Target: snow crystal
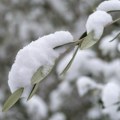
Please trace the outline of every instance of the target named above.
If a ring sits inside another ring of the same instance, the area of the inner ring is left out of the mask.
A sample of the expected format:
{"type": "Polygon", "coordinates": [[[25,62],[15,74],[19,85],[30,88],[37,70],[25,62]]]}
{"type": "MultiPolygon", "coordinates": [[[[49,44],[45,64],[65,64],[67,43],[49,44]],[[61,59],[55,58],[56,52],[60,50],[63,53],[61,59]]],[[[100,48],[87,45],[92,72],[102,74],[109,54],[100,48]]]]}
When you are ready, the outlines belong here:
{"type": "Polygon", "coordinates": [[[66,116],[62,113],[58,112],[58,113],[53,114],[49,120],[66,120],[66,116]]]}
{"type": "Polygon", "coordinates": [[[97,10],[100,10],[108,12],[111,11],[115,11],[120,10],[120,1],[118,0],[108,0],[110,1],[105,1],[100,4],[97,8],[97,10]]]}
{"type": "Polygon", "coordinates": [[[10,72],[9,73],[9,78],[8,83],[11,90],[11,92],[13,92],[19,88],[23,87],[24,88],[24,95],[23,93],[22,97],[27,97],[29,93],[32,88],[31,81],[31,79],[33,75],[40,66],[44,66],[46,65],[53,66],[55,62],[55,61],[60,55],[61,51],[63,52],[65,51],[60,49],[58,50],[57,50],[53,48],[73,41],[73,37],[72,36],[69,32],[65,31],[60,31],[43,37],[42,37],[26,46],[22,49],[19,51],[17,55],[14,63],[12,67],[10,72]]]}
{"type": "Polygon", "coordinates": [[[87,77],[80,77],[77,81],[76,83],[79,95],[82,96],[83,96],[90,90],[92,90],[98,88],[99,84],[98,86],[97,83],[92,80],[91,78],[87,77]]]}
{"type": "Polygon", "coordinates": [[[47,112],[48,112],[47,106],[43,100],[39,97],[38,96],[34,96],[28,101],[27,102],[24,98],[22,102],[24,104],[27,109],[28,113],[31,114],[36,117],[36,119],[34,118],[36,120],[43,118],[45,118],[47,116],[47,112]]]}
{"type": "Polygon", "coordinates": [[[92,32],[93,31],[95,35],[94,38],[94,39],[98,39],[96,40],[100,39],[101,35],[102,36],[104,29],[104,27],[111,23],[112,22],[112,18],[111,15],[110,15],[107,13],[103,11],[97,11],[95,12],[89,16],[89,17],[86,24],[87,33],[92,32]]]}
{"type": "Polygon", "coordinates": [[[102,93],[102,100],[104,104],[104,105],[106,108],[113,105],[114,104],[119,101],[120,97],[120,86],[115,82],[112,81],[110,82],[104,86],[102,93]]]}

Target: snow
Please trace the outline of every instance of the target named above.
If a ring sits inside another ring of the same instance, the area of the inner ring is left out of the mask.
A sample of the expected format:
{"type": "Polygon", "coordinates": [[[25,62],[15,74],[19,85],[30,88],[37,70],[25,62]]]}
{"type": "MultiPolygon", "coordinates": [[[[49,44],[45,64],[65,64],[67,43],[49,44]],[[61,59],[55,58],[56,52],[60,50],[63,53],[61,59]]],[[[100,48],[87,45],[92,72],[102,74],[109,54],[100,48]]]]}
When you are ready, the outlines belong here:
{"type": "Polygon", "coordinates": [[[93,82],[95,81],[91,79],[91,78],[83,76],[84,77],[80,77],[77,81],[76,83],[79,95],[82,96],[84,96],[88,91],[96,89],[96,88],[100,88],[101,90],[102,86],[103,85],[100,85],[95,82],[93,82]]]}
{"type": "Polygon", "coordinates": [[[48,110],[46,103],[38,96],[34,95],[36,96],[34,96],[28,101],[27,101],[23,99],[22,104],[23,102],[23,106],[24,104],[26,108],[28,113],[33,115],[34,116],[36,117],[33,119],[37,120],[43,118],[45,118],[47,116],[48,110]]]}
{"type": "Polygon", "coordinates": [[[55,91],[51,92],[50,97],[50,109],[53,111],[55,111],[59,109],[62,104],[62,100],[61,93],[60,94],[59,90],[53,90],[55,91]]]}
{"type": "Polygon", "coordinates": [[[106,107],[103,111],[103,113],[109,115],[111,119],[117,120],[120,119],[120,112],[118,110],[119,105],[114,103],[120,102],[119,101],[120,99],[120,87],[118,83],[114,81],[110,81],[112,82],[107,83],[103,89],[102,94],[102,100],[104,104],[105,108],[106,107]]]}
{"type": "Polygon", "coordinates": [[[56,112],[58,113],[53,114],[49,120],[66,120],[66,116],[62,113],[60,112],[56,112]]]}
{"type": "Polygon", "coordinates": [[[113,81],[112,81],[108,83],[107,83],[103,89],[102,94],[102,100],[104,104],[105,107],[107,107],[111,106],[117,102],[119,101],[120,97],[120,86],[118,85],[119,84],[113,81]]]}
{"type": "Polygon", "coordinates": [[[100,59],[98,58],[91,58],[93,59],[86,60],[86,64],[85,62],[84,65],[81,70],[82,73],[88,73],[92,75],[92,76],[96,76],[96,77],[101,75],[101,73],[103,73],[104,68],[105,70],[106,64],[106,63],[100,59]],[[93,68],[93,66],[94,66],[94,67],[93,68]]]}
{"type": "Polygon", "coordinates": [[[64,81],[62,82],[61,82],[57,88],[53,91],[51,92],[50,97],[50,108],[52,111],[56,111],[59,110],[59,109],[63,103],[64,101],[64,99],[66,96],[71,94],[72,88],[69,82],[68,81],[64,81]]]}
{"type": "Polygon", "coordinates": [[[116,54],[115,54],[117,51],[118,39],[113,40],[115,41],[110,42],[110,39],[111,41],[114,37],[114,35],[110,34],[112,35],[105,36],[101,41],[99,47],[101,51],[104,56],[109,55],[111,56],[109,57],[115,57],[116,54]]]}
{"type": "Polygon", "coordinates": [[[94,33],[94,39],[95,39],[99,40],[101,37],[103,33],[105,26],[106,26],[112,22],[113,21],[111,15],[103,11],[99,11],[101,10],[97,11],[96,11],[89,16],[86,24],[87,33],[89,33],[93,31],[94,33]]]}
{"type": "Polygon", "coordinates": [[[11,92],[13,92],[19,88],[23,87],[24,89],[25,87],[22,97],[28,97],[29,93],[32,88],[31,81],[31,79],[33,75],[40,66],[53,66],[55,62],[55,61],[60,55],[60,54],[62,50],[62,54],[65,50],[58,49],[60,50],[57,50],[53,48],[73,41],[73,37],[72,36],[69,32],[65,31],[60,31],[53,34],[48,35],[38,39],[38,40],[32,42],[19,51],[17,55],[14,63],[9,73],[8,83],[11,90],[11,92]]]}
{"type": "Polygon", "coordinates": [[[55,34],[51,34],[47,36],[43,37],[43,40],[44,38],[46,42],[53,48],[63,44],[65,44],[73,41],[73,36],[70,34],[72,33],[61,31],[57,32],[53,33],[55,34]]]}
{"type": "MultiPolygon", "coordinates": [[[[80,71],[83,71],[85,64],[89,61],[87,60],[95,57],[95,53],[93,51],[87,50],[83,50],[85,51],[78,50],[78,52],[71,66],[65,75],[66,76],[62,76],[60,77],[64,77],[65,80],[69,80],[70,81],[74,80],[78,78],[82,72],[80,71]],[[79,62],[79,66],[78,64],[79,62]]],[[[73,51],[71,52],[64,57],[59,63],[57,67],[57,73],[60,74],[68,63],[72,57],[73,55],[73,51]]]]}
{"type": "Polygon", "coordinates": [[[71,91],[71,86],[69,82],[67,81],[62,82],[58,87],[59,91],[60,92],[65,94],[69,94],[71,91]]]}
{"type": "Polygon", "coordinates": [[[88,118],[92,120],[95,120],[101,118],[102,113],[99,108],[95,107],[91,108],[88,112],[88,118]]]}
{"type": "Polygon", "coordinates": [[[120,10],[120,1],[118,0],[108,0],[110,1],[105,1],[100,4],[97,8],[97,10],[100,10],[108,12],[111,11],[115,11],[120,10]]]}
{"type": "Polygon", "coordinates": [[[108,63],[104,70],[104,72],[106,79],[109,79],[114,78],[119,80],[120,78],[120,74],[119,73],[120,69],[119,65],[120,67],[120,59],[116,59],[116,60],[111,61],[113,62],[108,63]]]}
{"type": "Polygon", "coordinates": [[[103,110],[102,113],[109,116],[111,119],[112,120],[119,120],[120,118],[120,112],[116,109],[118,109],[118,105],[113,105],[115,106],[110,106],[110,107],[103,110]]]}

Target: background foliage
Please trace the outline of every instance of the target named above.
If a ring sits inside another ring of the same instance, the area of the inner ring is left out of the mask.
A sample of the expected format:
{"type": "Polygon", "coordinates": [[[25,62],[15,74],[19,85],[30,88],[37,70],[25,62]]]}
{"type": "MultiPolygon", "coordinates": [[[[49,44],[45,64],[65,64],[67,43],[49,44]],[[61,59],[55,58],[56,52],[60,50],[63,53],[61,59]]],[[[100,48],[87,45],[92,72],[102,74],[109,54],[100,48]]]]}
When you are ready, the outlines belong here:
{"type": "MultiPolygon", "coordinates": [[[[69,30],[77,40],[85,30],[85,25],[87,18],[102,0],[1,0],[0,3],[0,109],[4,101],[8,97],[10,93],[7,82],[8,78],[8,73],[14,61],[15,56],[19,49],[41,36],[54,32],[58,30],[69,30]]],[[[99,92],[90,91],[83,96],[79,95],[76,83],[77,79],[83,76],[86,76],[103,85],[109,81],[112,77],[110,76],[106,79],[104,75],[109,70],[102,71],[101,65],[99,61],[109,63],[117,59],[120,63],[120,47],[118,39],[118,43],[113,46],[115,49],[110,48],[106,54],[102,54],[106,50],[107,44],[102,50],[100,46],[103,42],[100,42],[90,49],[87,50],[89,55],[92,50],[96,56],[94,57],[94,61],[91,66],[83,70],[86,66],[79,67],[84,71],[77,70],[78,75],[74,76],[76,73],[76,71],[72,70],[71,74],[69,74],[64,77],[59,77],[58,73],[55,71],[45,80],[41,83],[37,95],[34,100],[27,104],[23,101],[16,104],[11,110],[6,113],[0,112],[0,119],[3,120],[54,120],[95,120],[115,120],[109,116],[102,113],[102,109],[99,104],[99,92]],[[113,53],[111,54],[111,49],[113,53]]],[[[120,23],[118,23],[110,27],[104,32],[104,36],[111,33],[112,30],[118,30],[120,23]]],[[[116,75],[114,78],[115,81],[120,79],[120,77],[116,75]]],[[[75,65],[80,66],[80,62],[76,60],[75,65]]],[[[118,13],[114,14],[114,18],[119,17],[118,13]]],[[[89,62],[89,57],[86,58],[86,63],[89,62]]],[[[113,71],[117,69],[116,67],[112,67],[113,71]]],[[[80,55],[81,59],[85,56],[80,55]]],[[[65,62],[66,59],[62,60],[65,62]]]]}

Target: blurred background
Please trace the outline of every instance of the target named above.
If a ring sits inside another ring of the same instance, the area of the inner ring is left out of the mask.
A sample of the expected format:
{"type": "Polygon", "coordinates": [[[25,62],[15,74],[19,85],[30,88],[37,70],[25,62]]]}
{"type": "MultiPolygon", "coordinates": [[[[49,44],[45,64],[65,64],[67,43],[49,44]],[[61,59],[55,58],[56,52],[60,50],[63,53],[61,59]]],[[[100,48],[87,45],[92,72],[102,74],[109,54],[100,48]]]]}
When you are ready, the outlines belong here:
{"type": "MultiPolygon", "coordinates": [[[[51,75],[40,84],[39,89],[36,95],[27,103],[22,100],[18,102],[15,106],[6,113],[2,113],[1,110],[3,104],[10,94],[10,91],[8,85],[8,74],[17,53],[22,47],[28,44],[32,41],[38,38],[56,31],[63,30],[67,30],[71,32],[75,39],[78,39],[81,35],[86,30],[85,25],[88,17],[98,5],[98,4],[104,0],[0,0],[0,120],[120,120],[120,115],[119,109],[110,108],[104,108],[101,99],[101,94],[104,87],[110,83],[118,83],[114,85],[119,85],[120,77],[120,48],[119,37],[115,40],[113,42],[109,42],[116,34],[120,28],[120,21],[106,29],[102,38],[95,46],[87,50],[79,51],[71,67],[67,73],[63,76],[59,76],[59,71],[61,71],[69,61],[73,53],[73,51],[69,53],[64,57],[60,61],[51,75]]],[[[112,13],[113,19],[120,17],[118,13],[112,13]]],[[[109,89],[114,91],[113,87],[109,89]]],[[[114,107],[112,104],[110,107],[114,107]]]]}

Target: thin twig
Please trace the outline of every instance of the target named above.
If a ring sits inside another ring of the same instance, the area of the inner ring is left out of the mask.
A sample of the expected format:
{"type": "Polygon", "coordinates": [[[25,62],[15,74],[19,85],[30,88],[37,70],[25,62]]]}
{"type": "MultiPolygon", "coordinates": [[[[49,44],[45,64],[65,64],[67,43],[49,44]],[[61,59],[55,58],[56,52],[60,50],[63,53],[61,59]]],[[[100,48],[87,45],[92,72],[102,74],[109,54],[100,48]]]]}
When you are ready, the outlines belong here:
{"type": "Polygon", "coordinates": [[[111,25],[119,21],[120,19],[120,18],[119,18],[115,20],[109,24],[107,26],[111,25]]]}
{"type": "Polygon", "coordinates": [[[108,13],[116,12],[120,12],[120,10],[110,10],[112,11],[108,11],[108,13]]]}

